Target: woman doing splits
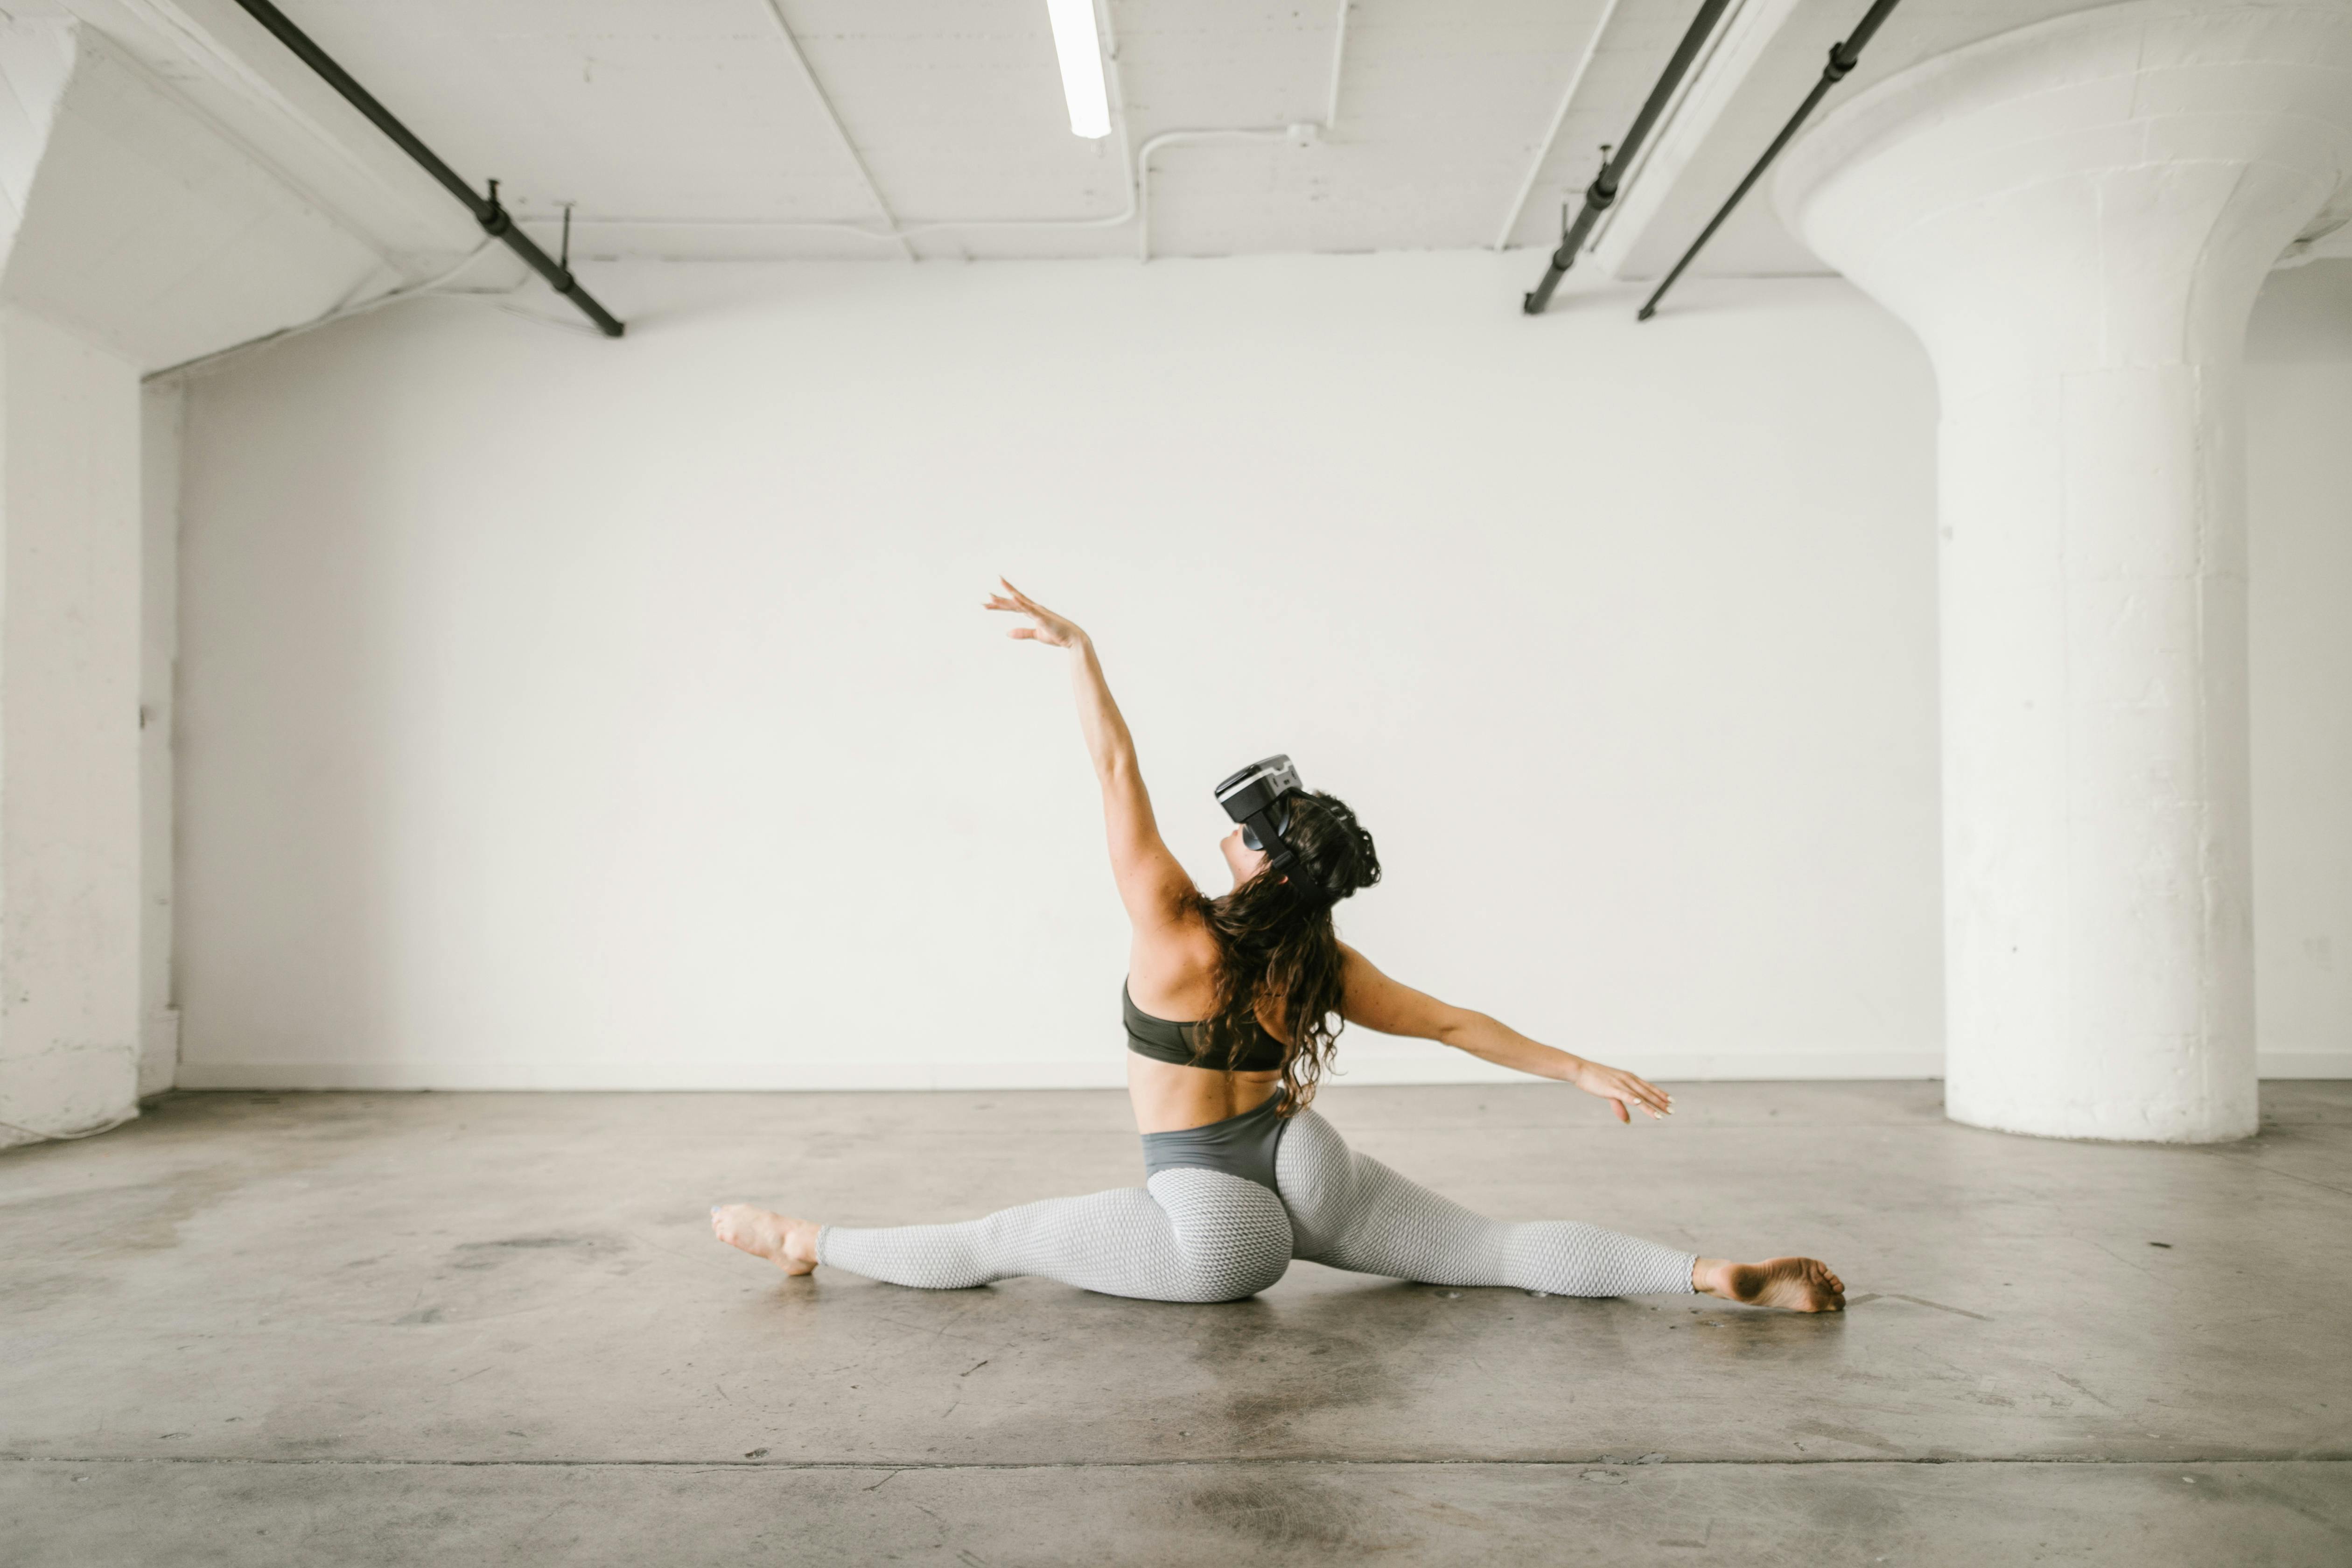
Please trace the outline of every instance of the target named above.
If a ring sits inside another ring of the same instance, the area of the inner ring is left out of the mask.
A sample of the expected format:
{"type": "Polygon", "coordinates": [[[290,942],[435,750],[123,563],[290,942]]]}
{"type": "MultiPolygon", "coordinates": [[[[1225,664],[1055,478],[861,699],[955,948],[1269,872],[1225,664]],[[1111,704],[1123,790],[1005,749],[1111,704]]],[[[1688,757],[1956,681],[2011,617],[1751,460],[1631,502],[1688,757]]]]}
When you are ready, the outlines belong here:
{"type": "Polygon", "coordinates": [[[1372,839],[1339,799],[1301,788],[1286,758],[1269,758],[1225,782],[1217,794],[1239,825],[1220,845],[1234,885],[1214,900],[1199,891],[1161,840],[1129,733],[1086,633],[1007,584],[986,605],[1029,618],[1009,635],[1068,651],[1081,724],[1101,787],[1112,869],[1134,933],[1124,1006],[1130,1092],[1149,1173],[1145,1186],[1034,1203],[963,1223],[869,1228],[820,1224],[735,1204],[712,1210],[718,1237],[800,1275],[827,1265],[903,1286],[955,1289],[1033,1274],[1106,1294],[1178,1302],[1233,1301],[1271,1288],[1296,1257],[1343,1269],[1455,1287],[1512,1287],[1567,1296],[1707,1293],[1735,1301],[1813,1312],[1843,1308],[1843,1282],[1821,1261],[1793,1257],[1747,1264],[1706,1258],[1578,1223],[1490,1221],[1414,1184],[1349,1146],[1308,1104],[1331,1056],[1339,1019],[1386,1034],[1434,1039],[1530,1075],[1567,1081],[1611,1103],[1622,1122],[1635,1106],[1655,1120],[1671,1111],[1671,1097],[1638,1077],[1538,1044],[1485,1015],[1449,1005],[1392,980],[1335,934],[1332,906],[1381,878],[1372,839]]]}

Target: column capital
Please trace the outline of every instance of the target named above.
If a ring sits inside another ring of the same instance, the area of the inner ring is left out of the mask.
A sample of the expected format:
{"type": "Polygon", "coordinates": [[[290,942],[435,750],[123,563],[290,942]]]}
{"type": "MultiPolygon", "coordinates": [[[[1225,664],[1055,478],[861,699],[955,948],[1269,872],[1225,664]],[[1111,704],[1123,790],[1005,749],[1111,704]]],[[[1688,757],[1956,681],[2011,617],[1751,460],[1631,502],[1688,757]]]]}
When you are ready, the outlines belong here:
{"type": "Polygon", "coordinates": [[[2279,256],[2299,238],[2351,216],[2352,149],[2352,5],[2343,0],[2130,0],[2031,25],[1922,63],[1879,84],[1831,114],[1786,157],[1774,191],[1782,216],[1832,264],[1915,328],[1936,360],[1948,403],[2042,364],[2088,368],[2235,359],[2253,295],[2279,256]]]}

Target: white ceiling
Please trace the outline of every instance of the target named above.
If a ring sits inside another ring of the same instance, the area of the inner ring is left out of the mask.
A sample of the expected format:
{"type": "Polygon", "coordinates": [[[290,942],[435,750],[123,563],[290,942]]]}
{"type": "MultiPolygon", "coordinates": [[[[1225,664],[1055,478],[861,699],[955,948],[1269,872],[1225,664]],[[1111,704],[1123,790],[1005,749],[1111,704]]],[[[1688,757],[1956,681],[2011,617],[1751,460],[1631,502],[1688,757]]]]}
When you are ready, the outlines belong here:
{"type": "MultiPolygon", "coordinates": [[[[1596,144],[1622,135],[1698,4],[1683,0],[1098,0],[1116,37],[1115,136],[1089,142],[1068,133],[1045,0],[278,0],[285,11],[467,177],[498,176],[512,209],[537,221],[576,203],[576,252],[596,258],[985,257],[1136,255],[1127,158],[1169,131],[1279,127],[1326,120],[1345,4],[1337,121],[1303,143],[1274,136],[1163,145],[1150,161],[1149,247],[1159,257],[1544,244],[1597,166],[1596,144]],[[1571,78],[1578,89],[1529,184],[1571,78]]],[[[415,275],[470,239],[467,216],[228,0],[25,0],[14,12],[68,11],[101,28],[415,275]]],[[[1868,0],[1738,0],[1763,42],[1717,89],[1721,112],[1685,127],[1674,165],[1608,254],[1628,276],[1655,275],[1685,245],[1817,77],[1823,49],[1858,20],[1868,0]]],[[[1915,60],[2090,0],[1906,0],[1831,104],[1915,60]]],[[[1759,194],[1711,247],[1700,272],[1822,271],[1759,194]]]]}
{"type": "MultiPolygon", "coordinates": [[[[584,250],[615,256],[897,255],[891,243],[785,225],[831,222],[862,226],[1116,216],[1129,205],[1119,137],[1087,142],[1069,134],[1043,0],[287,0],[287,12],[462,172],[502,177],[516,211],[543,216],[574,201],[584,250]],[[858,155],[852,160],[825,116],[827,99],[858,155]],[[782,17],[824,96],[800,72],[782,17]]],[[[1357,0],[1349,16],[1338,126],[1313,144],[1227,142],[1165,147],[1153,161],[1156,254],[1456,247],[1492,240],[1604,0],[1508,0],[1467,10],[1435,0],[1357,0]]],[[[1281,126],[1325,118],[1339,14],[1337,0],[1110,0],[1121,121],[1130,149],[1168,130],[1281,126]]],[[[1132,226],[933,229],[911,241],[925,256],[1118,255],[1135,250],[1132,226]]],[[[1591,85],[1641,91],[1680,23],[1654,24],[1667,0],[1624,0],[1591,85]]]]}

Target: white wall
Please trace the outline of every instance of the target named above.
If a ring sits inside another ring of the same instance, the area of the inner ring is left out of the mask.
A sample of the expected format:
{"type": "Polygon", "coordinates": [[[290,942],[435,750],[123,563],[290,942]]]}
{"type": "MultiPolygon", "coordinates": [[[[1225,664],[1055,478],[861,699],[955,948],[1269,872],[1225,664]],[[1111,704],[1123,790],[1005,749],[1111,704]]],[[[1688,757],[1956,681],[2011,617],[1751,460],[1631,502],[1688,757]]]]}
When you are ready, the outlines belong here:
{"type": "Polygon", "coordinates": [[[2258,1025],[2268,1072],[2352,1078],[2352,261],[2336,259],[2274,274],[2257,309],[2249,335],[2248,402],[2253,753],[2258,1025]]]}
{"type": "MultiPolygon", "coordinates": [[[[411,307],[276,348],[190,385],[183,544],[179,984],[186,1084],[526,1086],[1068,1084],[1118,1082],[1123,935],[1061,664],[976,608],[999,569],[1094,629],[1136,731],[1171,842],[1206,878],[1223,821],[1208,785],[1276,748],[1358,805],[1385,852],[1388,882],[1342,908],[1342,929],[1398,973],[1568,1045],[1667,1073],[1932,1072],[1938,1030],[1928,381],[1903,331],[1835,282],[1780,283],[1637,328],[1626,299],[1527,321],[1515,308],[1528,258],[1446,255],[1179,263],[619,270],[593,279],[637,319],[617,345],[454,304],[411,307]]],[[[1357,1039],[1346,1055],[1364,1078],[1477,1068],[1433,1047],[1357,1039]]]]}
{"type": "MultiPolygon", "coordinates": [[[[1357,805],[1382,847],[1387,882],[1341,907],[1341,930],[1395,973],[1568,1047],[1668,1077],[1933,1074],[1940,1039],[1931,380],[1907,333],[1837,281],[1729,284],[1640,327],[1629,294],[1569,297],[1540,322],[1517,313],[1528,256],[1396,255],[1192,263],[605,269],[590,281],[635,320],[617,345],[452,303],[407,306],[271,349],[191,382],[184,460],[177,910],[184,1085],[465,1087],[1071,1085],[1118,1082],[1123,937],[1058,655],[1007,641],[977,603],[999,570],[1097,633],[1176,851],[1204,880],[1217,868],[1214,779],[1276,748],[1357,805]]],[[[1483,1074],[1439,1047],[1351,1034],[1341,1052],[1359,1081],[1483,1074]]]]}

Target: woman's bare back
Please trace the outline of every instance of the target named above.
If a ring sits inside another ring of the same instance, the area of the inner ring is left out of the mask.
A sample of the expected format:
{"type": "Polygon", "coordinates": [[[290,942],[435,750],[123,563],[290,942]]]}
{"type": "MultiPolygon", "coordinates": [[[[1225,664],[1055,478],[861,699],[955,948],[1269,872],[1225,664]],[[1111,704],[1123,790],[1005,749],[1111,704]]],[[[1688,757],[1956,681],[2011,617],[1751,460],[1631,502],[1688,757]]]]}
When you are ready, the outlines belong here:
{"type": "MultiPolygon", "coordinates": [[[[1139,1131],[1147,1133],[1202,1127],[1256,1109],[1280,1088],[1280,1071],[1234,1072],[1168,1063],[1129,1052],[1129,1088],[1139,1131]]],[[[1135,931],[1127,988],[1137,1007],[1155,1017],[1181,1023],[1209,1017],[1216,1008],[1219,949],[1206,921],[1194,911],[1190,918],[1135,931]]],[[[1278,1001],[1259,998],[1259,1021],[1275,1033],[1280,1021],[1278,1001]]]]}

